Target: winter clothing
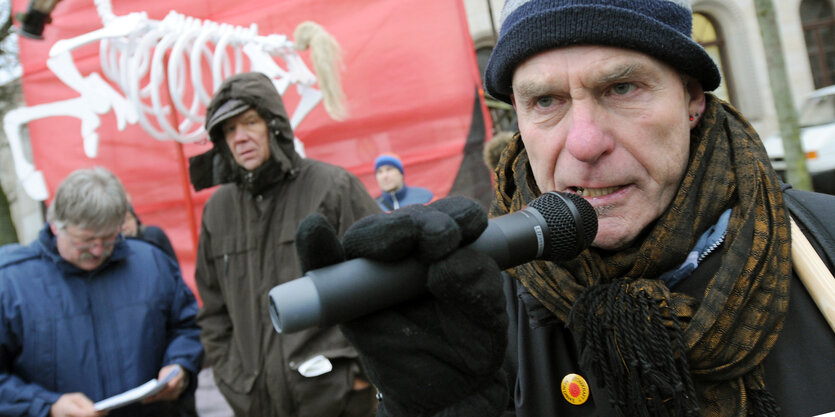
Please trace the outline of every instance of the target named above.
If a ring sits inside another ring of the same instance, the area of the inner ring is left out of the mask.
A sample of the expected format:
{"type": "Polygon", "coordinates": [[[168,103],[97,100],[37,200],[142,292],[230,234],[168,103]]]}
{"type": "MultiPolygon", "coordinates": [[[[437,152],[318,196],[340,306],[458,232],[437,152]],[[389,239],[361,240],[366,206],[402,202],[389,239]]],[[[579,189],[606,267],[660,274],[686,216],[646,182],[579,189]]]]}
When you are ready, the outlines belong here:
{"type": "Polygon", "coordinates": [[[394,167],[399,170],[401,174],[404,174],[404,171],[402,163],[399,158],[392,155],[380,155],[375,159],[374,166],[375,172],[382,166],[388,165],[394,167]]]}
{"type": "MultiPolygon", "coordinates": [[[[511,317],[510,343],[505,369],[509,375],[509,390],[516,394],[510,414],[520,417],[552,415],[565,416],[615,416],[606,387],[587,370],[578,365],[579,352],[574,337],[561,321],[543,319],[552,315],[516,280],[507,275],[504,281],[508,312],[511,317]],[[571,404],[559,393],[554,394],[554,387],[560,387],[564,377],[572,373],[582,375],[590,385],[588,401],[580,405],[571,404]]],[[[819,312],[800,281],[795,276],[791,282],[789,306],[786,322],[794,324],[785,326],[772,351],[763,361],[766,388],[774,396],[783,416],[793,415],[806,416],[822,415],[835,409],[828,391],[831,386],[831,374],[821,369],[834,369],[835,361],[830,353],[833,345],[833,333],[819,312]]],[[[720,264],[722,252],[707,256],[704,264],[685,282],[690,286],[674,289],[697,297],[720,264]]],[[[833,199],[829,197],[831,210],[833,199]]]]}
{"type": "MultiPolygon", "coordinates": [[[[517,351],[507,369],[515,372],[515,407],[519,415],[612,415],[611,404],[617,404],[625,415],[639,415],[641,409],[654,407],[653,400],[664,401],[662,408],[678,407],[677,416],[689,409],[705,416],[774,415],[778,406],[782,415],[812,415],[835,410],[835,399],[817,388],[818,384],[828,385],[835,360],[815,353],[835,350],[835,337],[792,273],[787,213],[776,174],[760,162],[768,160],[756,134],[743,117],[726,104],[709,95],[703,121],[692,131],[690,165],[670,208],[631,247],[615,252],[590,249],[571,261],[554,264],[536,261],[508,270],[517,282],[506,285],[511,321],[511,351],[517,351]],[[723,212],[730,208],[732,212],[722,244],[676,285],[668,289],[660,278],[670,271],[678,271],[705,231],[717,225],[723,212]],[[581,374],[589,383],[590,399],[580,407],[543,393],[569,373],[581,374]],[[803,348],[812,360],[799,360],[803,348]],[[803,347],[791,343],[794,339],[806,341],[803,347]],[[642,310],[649,305],[659,306],[658,310],[642,310]],[[630,376],[620,374],[624,364],[630,376]],[[609,340],[608,335],[616,335],[617,341],[609,340]]],[[[528,178],[528,158],[520,137],[516,137],[500,163],[497,198],[490,212],[493,216],[517,210],[540,193],[528,178]]]]}
{"type": "MultiPolygon", "coordinates": [[[[508,312],[512,319],[510,329],[510,346],[505,368],[509,375],[510,387],[516,394],[514,414],[519,417],[550,415],[568,416],[613,415],[606,389],[586,371],[580,368],[577,362],[579,355],[574,337],[561,321],[557,320],[516,280],[505,274],[504,281],[508,312]],[[578,406],[571,404],[560,395],[553,395],[552,387],[561,385],[562,378],[571,373],[576,373],[588,378],[590,395],[588,402],[578,406]]],[[[791,282],[787,323],[770,354],[763,361],[766,387],[774,396],[782,410],[792,410],[792,414],[781,413],[781,415],[821,415],[835,409],[828,393],[831,382],[831,374],[820,369],[835,369],[835,360],[830,353],[835,337],[802,284],[795,275],[791,282]],[[801,345],[796,340],[805,340],[801,345]]],[[[721,262],[722,251],[708,256],[683,285],[673,288],[697,298],[721,262]]],[[[792,214],[802,210],[814,210],[820,215],[835,211],[835,200],[830,195],[793,191],[785,195],[798,192],[813,198],[813,203],[804,201],[792,214]]],[[[814,244],[819,234],[828,235],[830,246],[835,236],[835,223],[828,218],[816,223],[820,228],[804,232],[814,244]],[[830,226],[827,233],[823,225],[830,226]]],[[[831,254],[819,251],[830,269],[835,251],[830,248],[831,254]]]]}
{"type": "MultiPolygon", "coordinates": [[[[370,379],[380,388],[383,399],[376,417],[427,416],[493,416],[507,404],[504,375],[500,370],[507,342],[507,317],[503,310],[500,270],[490,256],[471,249],[455,250],[477,238],[487,227],[486,212],[476,201],[461,197],[451,197],[426,205],[414,205],[392,212],[367,217],[354,224],[346,233],[342,242],[346,258],[360,257],[380,261],[396,261],[413,254],[422,262],[432,263],[426,274],[427,296],[418,296],[375,313],[342,323],[341,330],[363,355],[363,360],[370,379]]],[[[343,252],[334,233],[329,238],[323,227],[311,226],[306,219],[297,236],[300,242],[299,256],[306,266],[320,267],[341,261],[343,252]]]]}
{"type": "Polygon", "coordinates": [[[152,225],[141,225],[138,229],[138,233],[134,238],[142,240],[152,244],[163,250],[166,254],[170,256],[176,261],[176,254],[170,241],[164,231],[160,227],[152,225]]]}
{"type": "MultiPolygon", "coordinates": [[[[212,114],[211,118],[206,121],[206,131],[210,132],[214,132],[214,130],[221,122],[238,115],[244,112],[250,108],[250,106],[246,101],[235,99],[229,99],[217,108],[212,114]]],[[[215,137],[213,140],[217,140],[215,137]]]]}
{"type": "MultiPolygon", "coordinates": [[[[182,279],[176,262],[156,247],[136,240],[126,240],[117,244],[111,256],[93,271],[82,271],[60,257],[51,229],[46,225],[35,242],[27,246],[9,245],[0,250],[0,399],[0,415],[47,416],[53,403],[64,393],[81,392],[95,402],[141,385],[157,377],[162,366],[179,363],[190,374],[189,389],[183,396],[193,396],[197,374],[201,368],[203,352],[195,319],[198,307],[195,298],[182,279]]],[[[109,416],[177,416],[176,404],[160,402],[146,405],[134,405],[112,410],[109,416]]]]}
{"type": "Polygon", "coordinates": [[[267,77],[256,72],[230,77],[221,85],[209,107],[207,119],[216,125],[236,112],[241,103],[228,110],[223,103],[229,100],[239,100],[257,111],[270,127],[271,158],[250,173],[238,167],[217,128],[209,129],[215,147],[210,152],[192,160],[191,169],[193,184],[221,184],[204,207],[197,262],[196,281],[203,304],[198,317],[203,342],[219,388],[238,416],[369,416],[374,405],[374,390],[351,391],[355,378],[365,379],[355,351],[335,327],[278,335],[270,320],[268,292],[275,286],[302,276],[294,242],[294,234],[300,221],[310,213],[319,212],[342,234],[356,219],[380,211],[359,180],[342,168],[298,156],[292,148],[293,135],[280,97],[267,77]],[[299,366],[322,354],[332,366],[332,370],[321,375],[301,375],[299,366]],[[214,116],[220,110],[228,111],[225,117],[214,116]],[[363,411],[351,411],[352,406],[363,411]]]}
{"type": "Polygon", "coordinates": [[[401,189],[392,193],[383,192],[376,200],[381,209],[388,211],[394,210],[406,206],[414,204],[424,204],[430,202],[434,198],[434,194],[428,189],[420,187],[410,187],[405,185],[401,189]]]}
{"type": "Polygon", "coordinates": [[[145,241],[154,245],[163,250],[163,251],[174,259],[177,260],[176,254],[170,241],[164,230],[157,226],[143,224],[133,208],[132,204],[129,209],[136,222],[136,226],[137,235],[132,237],[134,238],[145,241]]]}
{"type": "Polygon", "coordinates": [[[527,58],[552,48],[574,45],[605,45],[636,50],[652,56],[697,79],[707,92],[719,87],[720,77],[718,69],[706,51],[691,38],[692,14],[688,0],[559,0],[508,0],[502,11],[500,36],[485,69],[485,88],[490,95],[500,100],[510,103],[512,77],[516,66],[527,58]]]}
{"type": "MultiPolygon", "coordinates": [[[[667,210],[627,247],[619,250],[586,249],[574,259],[559,262],[533,261],[508,269],[503,282],[507,311],[496,311],[495,293],[502,280],[492,260],[464,246],[473,239],[481,219],[476,211],[459,209],[451,198],[366,218],[355,224],[342,239],[345,256],[390,261],[412,258],[427,265],[427,294],[341,325],[344,332],[361,353],[369,376],[384,396],[377,416],[434,415],[499,416],[503,400],[510,394],[505,415],[532,416],[736,416],[819,415],[835,410],[835,398],[829,394],[835,358],[835,335],[793,272],[787,206],[821,249],[829,268],[835,253],[834,197],[812,193],[785,193],[752,127],[729,105],[708,94],[705,115],[691,133],[690,159],[678,190],[667,210]],[[503,366],[493,360],[507,342],[507,355],[503,366]],[[508,337],[495,337],[508,316],[508,337]],[[506,388],[497,388],[506,377],[506,388]]],[[[518,134],[509,144],[499,164],[496,199],[490,210],[493,217],[520,210],[539,196],[523,142],[518,134]]],[[[305,243],[307,247],[322,249],[306,255],[322,264],[339,261],[321,250],[335,246],[322,241],[305,243]]]]}

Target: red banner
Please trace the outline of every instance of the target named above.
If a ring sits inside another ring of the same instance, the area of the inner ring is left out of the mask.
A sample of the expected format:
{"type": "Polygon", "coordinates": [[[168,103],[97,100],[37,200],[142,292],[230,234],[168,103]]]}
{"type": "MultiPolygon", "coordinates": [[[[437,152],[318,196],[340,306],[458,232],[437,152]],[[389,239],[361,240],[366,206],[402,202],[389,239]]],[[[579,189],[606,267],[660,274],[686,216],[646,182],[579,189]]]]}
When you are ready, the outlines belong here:
{"type": "MultiPolygon", "coordinates": [[[[475,56],[466,21],[466,13],[460,1],[438,0],[356,0],[352,1],[306,0],[222,0],[202,1],[115,0],[111,8],[116,17],[144,11],[149,19],[161,21],[172,9],[185,16],[249,28],[255,24],[260,35],[283,34],[292,39],[294,27],[307,19],[321,24],[341,44],[343,61],[342,82],[350,116],[340,123],[329,118],[320,104],[297,127],[295,134],[304,143],[307,156],[342,166],[357,174],[374,197],[380,193],[373,174],[373,159],[381,153],[397,153],[404,162],[407,184],[427,187],[437,195],[462,194],[478,197],[490,183],[488,171],[481,164],[480,149],[491,129],[486,119],[475,56]]],[[[161,226],[172,240],[188,284],[194,289],[195,243],[193,239],[205,201],[213,190],[195,193],[188,182],[185,159],[208,149],[205,140],[180,146],[173,140],[156,140],[138,124],[129,124],[120,131],[113,111],[100,115],[98,150],[96,158],[88,158],[83,150],[82,121],[67,116],[42,118],[28,123],[34,166],[43,173],[50,195],[68,173],[80,167],[104,166],[116,173],[126,186],[142,223],[161,226]]],[[[23,67],[23,89],[27,107],[79,97],[45,65],[52,45],[58,40],[76,37],[103,27],[93,0],[62,0],[56,7],[41,41],[20,38],[20,56],[23,67]]],[[[98,73],[118,92],[120,87],[102,73],[98,41],[73,50],[74,62],[82,76],[98,73]]],[[[289,108],[294,107],[299,98],[292,86],[284,96],[289,108]]],[[[24,0],[13,0],[14,12],[25,11],[28,3],[24,0]]],[[[309,52],[299,53],[311,69],[309,52]]],[[[170,103],[170,96],[163,95],[162,100],[170,103]]]]}

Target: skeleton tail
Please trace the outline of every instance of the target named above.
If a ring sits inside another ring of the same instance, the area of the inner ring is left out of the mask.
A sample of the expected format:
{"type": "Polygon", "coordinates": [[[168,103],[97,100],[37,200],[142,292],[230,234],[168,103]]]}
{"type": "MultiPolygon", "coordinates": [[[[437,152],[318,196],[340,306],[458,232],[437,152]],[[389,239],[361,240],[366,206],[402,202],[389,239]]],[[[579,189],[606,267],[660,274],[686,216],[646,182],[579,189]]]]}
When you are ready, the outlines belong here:
{"type": "Polygon", "coordinates": [[[311,58],[314,70],[319,81],[319,85],[323,95],[325,109],[334,120],[344,120],[348,115],[344,96],[341,85],[340,73],[341,65],[341,51],[338,42],[321,26],[311,21],[305,21],[298,25],[294,33],[294,46],[296,50],[303,51],[309,47],[311,51],[311,58]]]}

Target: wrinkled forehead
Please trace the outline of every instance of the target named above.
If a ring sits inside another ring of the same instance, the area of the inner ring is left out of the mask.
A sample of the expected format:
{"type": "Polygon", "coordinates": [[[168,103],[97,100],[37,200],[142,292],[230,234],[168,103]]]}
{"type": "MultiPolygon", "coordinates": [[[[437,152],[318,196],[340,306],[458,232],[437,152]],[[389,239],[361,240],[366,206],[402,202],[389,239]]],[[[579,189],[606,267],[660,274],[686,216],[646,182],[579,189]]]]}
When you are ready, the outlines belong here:
{"type": "Polygon", "coordinates": [[[529,93],[536,96],[536,89],[549,88],[568,83],[570,77],[575,77],[586,85],[594,86],[639,79],[655,78],[680,74],[677,70],[668,64],[645,53],[623,48],[595,45],[581,45],[556,48],[538,53],[523,61],[513,72],[512,87],[514,94],[529,93]]]}

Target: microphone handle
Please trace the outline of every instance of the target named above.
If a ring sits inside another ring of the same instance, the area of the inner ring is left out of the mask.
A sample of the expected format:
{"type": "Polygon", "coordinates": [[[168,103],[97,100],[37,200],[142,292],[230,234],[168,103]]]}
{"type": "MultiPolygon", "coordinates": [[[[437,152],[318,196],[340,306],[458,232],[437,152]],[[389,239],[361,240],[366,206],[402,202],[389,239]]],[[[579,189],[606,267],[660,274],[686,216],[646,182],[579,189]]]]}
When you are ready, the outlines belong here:
{"type": "MultiPolygon", "coordinates": [[[[412,258],[396,262],[384,262],[361,258],[356,258],[348,261],[309,271],[302,277],[274,287],[269,293],[271,318],[277,333],[292,333],[312,327],[326,327],[353,319],[406,301],[424,293],[427,273],[427,266],[412,258]]],[[[544,218],[537,210],[529,207],[517,212],[491,219],[485,231],[468,247],[486,254],[495,260],[501,270],[537,259],[543,255],[548,237],[548,228],[544,218]]]]}

